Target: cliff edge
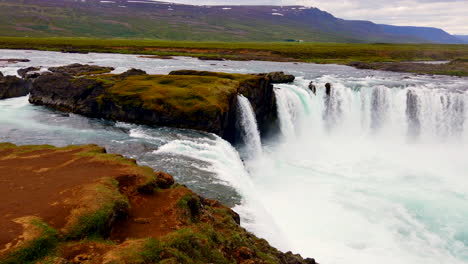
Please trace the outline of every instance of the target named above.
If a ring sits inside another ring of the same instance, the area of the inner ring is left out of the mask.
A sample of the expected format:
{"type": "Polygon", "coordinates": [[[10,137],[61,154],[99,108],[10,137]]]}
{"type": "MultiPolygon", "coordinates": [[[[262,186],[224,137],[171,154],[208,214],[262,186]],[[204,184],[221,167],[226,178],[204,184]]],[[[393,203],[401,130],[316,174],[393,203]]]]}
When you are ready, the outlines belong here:
{"type": "Polygon", "coordinates": [[[99,69],[94,69],[91,73],[76,72],[70,73],[64,70],[44,74],[36,78],[33,82],[29,100],[32,104],[45,105],[60,110],[88,116],[142,124],[192,129],[204,131],[216,134],[231,142],[235,142],[238,132],[236,128],[237,120],[237,95],[241,94],[248,98],[254,110],[259,126],[262,130],[275,121],[277,116],[276,105],[272,84],[282,81],[281,76],[285,76],[284,82],[290,82],[295,77],[281,73],[269,74],[235,74],[211,72],[187,71],[179,71],[173,72],[169,75],[149,75],[140,70],[132,69],[122,74],[95,74],[99,69]]]}
{"type": "Polygon", "coordinates": [[[290,252],[283,253],[272,247],[264,240],[258,238],[241,227],[239,217],[236,213],[218,202],[201,197],[185,187],[175,183],[171,176],[163,172],[154,172],[151,168],[138,166],[134,160],[127,159],[119,155],[107,154],[105,149],[92,145],[57,148],[52,146],[17,146],[4,142],[0,147],[0,190],[2,194],[0,245],[0,264],[15,263],[65,264],[78,263],[96,264],[185,263],[257,263],[310,264],[316,262],[312,259],[305,259],[290,252]]]}

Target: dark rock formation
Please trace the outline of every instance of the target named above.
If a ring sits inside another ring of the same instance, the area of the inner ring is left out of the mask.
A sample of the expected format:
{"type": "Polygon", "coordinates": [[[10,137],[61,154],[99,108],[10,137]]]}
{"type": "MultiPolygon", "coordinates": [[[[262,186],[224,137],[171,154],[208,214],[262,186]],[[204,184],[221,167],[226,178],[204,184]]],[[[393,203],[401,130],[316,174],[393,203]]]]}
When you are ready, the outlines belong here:
{"type": "Polygon", "coordinates": [[[0,77],[3,77],[3,73],[1,71],[0,73],[0,77]]]}
{"type": "Polygon", "coordinates": [[[283,72],[272,72],[265,75],[270,78],[271,83],[275,83],[273,84],[280,83],[290,83],[294,81],[295,80],[295,76],[293,75],[286,74],[283,72]]]}
{"type": "Polygon", "coordinates": [[[104,67],[92,65],[86,65],[75,63],[77,64],[73,64],[65,66],[57,67],[53,67],[49,68],[49,71],[56,73],[68,74],[71,75],[75,76],[88,75],[97,74],[108,73],[114,70],[114,68],[110,67],[104,67]]]}
{"type": "MultiPolygon", "coordinates": [[[[269,78],[264,76],[191,71],[182,71],[172,72],[170,76],[156,75],[140,75],[145,73],[139,70],[131,70],[121,75],[110,75],[94,77],[78,77],[69,75],[70,69],[80,68],[80,66],[55,69],[55,73],[46,73],[37,78],[34,82],[29,101],[34,104],[49,106],[63,111],[76,113],[91,117],[97,117],[142,124],[185,128],[199,130],[214,133],[231,142],[235,142],[240,132],[236,127],[237,121],[237,94],[242,94],[249,99],[255,112],[260,129],[264,131],[276,120],[276,106],[273,87],[269,78]],[[212,94],[218,89],[219,98],[212,94]],[[185,92],[177,92],[172,93],[184,88],[185,92]],[[209,90],[211,85],[216,90],[209,90]],[[200,86],[193,86],[196,82],[200,86]]],[[[84,71],[72,71],[81,73],[84,71]]]]}
{"type": "Polygon", "coordinates": [[[312,83],[314,82],[310,82],[310,83],[308,87],[314,94],[315,96],[316,92],[316,86],[312,83]]]}
{"type": "Polygon", "coordinates": [[[311,259],[311,258],[304,259],[298,254],[294,254],[291,252],[287,252],[285,253],[281,253],[279,256],[280,262],[283,264],[316,264],[315,259],[311,259]]]}
{"type": "Polygon", "coordinates": [[[17,71],[18,75],[20,75],[24,80],[28,75],[29,73],[34,71],[38,71],[41,69],[38,67],[29,67],[20,69],[17,71]]]}
{"type": "Polygon", "coordinates": [[[325,85],[326,91],[326,95],[329,96],[331,95],[331,91],[332,87],[330,83],[326,83],[325,85]]]}
{"type": "Polygon", "coordinates": [[[27,59],[22,59],[10,58],[8,59],[0,59],[0,62],[13,63],[24,62],[28,62],[31,60],[27,59]]]}
{"type": "Polygon", "coordinates": [[[6,76],[0,75],[0,99],[4,99],[9,98],[24,96],[28,94],[30,89],[31,83],[27,81],[21,79],[15,76],[6,76]]]}
{"type": "Polygon", "coordinates": [[[98,117],[99,113],[99,109],[97,101],[97,97],[103,94],[104,90],[101,84],[95,80],[80,78],[75,79],[69,75],[62,73],[45,73],[36,79],[31,90],[29,101],[34,104],[45,105],[67,112],[71,112],[88,116],[92,116],[98,117]]]}
{"type": "Polygon", "coordinates": [[[421,127],[421,122],[419,116],[420,109],[419,108],[420,102],[419,104],[419,99],[416,93],[411,90],[408,90],[406,100],[406,114],[408,122],[408,134],[411,138],[415,138],[420,135],[421,127]]]}

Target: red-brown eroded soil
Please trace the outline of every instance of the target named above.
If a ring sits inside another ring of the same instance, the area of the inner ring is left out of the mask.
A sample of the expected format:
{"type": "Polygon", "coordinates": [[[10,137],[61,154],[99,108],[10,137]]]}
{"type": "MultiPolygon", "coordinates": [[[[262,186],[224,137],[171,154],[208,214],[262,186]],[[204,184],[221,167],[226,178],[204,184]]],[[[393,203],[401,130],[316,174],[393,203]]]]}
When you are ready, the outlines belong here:
{"type": "Polygon", "coordinates": [[[92,183],[101,177],[118,177],[125,173],[124,166],[93,160],[89,157],[75,155],[81,152],[87,147],[68,149],[44,149],[26,152],[20,148],[10,149],[0,149],[0,216],[0,251],[8,243],[13,241],[22,233],[22,226],[12,220],[24,216],[38,216],[53,227],[59,229],[65,225],[67,216],[72,208],[64,204],[65,199],[73,199],[74,189],[85,184],[92,183]]]}
{"type": "Polygon", "coordinates": [[[180,215],[184,213],[178,208],[177,203],[181,198],[187,194],[191,194],[191,191],[186,188],[173,188],[175,189],[160,190],[156,193],[152,195],[136,195],[130,197],[131,208],[129,214],[128,219],[118,222],[114,227],[111,234],[111,239],[115,241],[122,242],[128,238],[142,238],[151,237],[158,238],[184,227],[185,223],[180,215]]]}

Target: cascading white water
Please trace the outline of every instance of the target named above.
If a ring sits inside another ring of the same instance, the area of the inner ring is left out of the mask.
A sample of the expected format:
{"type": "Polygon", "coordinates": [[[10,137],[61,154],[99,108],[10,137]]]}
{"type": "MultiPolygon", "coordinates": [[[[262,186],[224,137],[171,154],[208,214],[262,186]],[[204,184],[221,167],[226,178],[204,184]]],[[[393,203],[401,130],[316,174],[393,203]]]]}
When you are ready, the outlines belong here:
{"type": "Polygon", "coordinates": [[[280,128],[283,135],[287,138],[293,137],[297,131],[295,127],[299,125],[297,121],[305,116],[305,115],[310,113],[310,107],[311,103],[310,101],[309,92],[303,89],[298,89],[293,85],[289,85],[283,84],[277,86],[274,91],[277,98],[277,104],[278,114],[280,122],[280,128]]]}
{"type": "MultiPolygon", "coordinates": [[[[319,88],[327,82],[333,83],[331,97],[326,97],[324,89],[318,89],[316,97],[307,88],[309,81],[300,78],[292,85],[279,85],[275,88],[282,134],[280,145],[275,139],[268,142],[261,161],[250,164],[249,168],[257,196],[269,212],[278,226],[291,240],[290,247],[281,248],[279,244],[281,238],[272,237],[271,242],[284,250],[291,250],[313,257],[324,263],[346,263],[350,261],[362,263],[468,263],[468,209],[467,204],[468,188],[465,184],[468,170],[467,118],[468,92],[461,90],[449,90],[427,84],[401,87],[387,86],[384,81],[374,85],[372,78],[342,79],[331,76],[324,76],[313,81],[319,88]]],[[[250,230],[261,236],[266,236],[270,231],[263,226],[250,225],[250,230]]]]}
{"type": "Polygon", "coordinates": [[[268,233],[262,234],[265,239],[277,241],[277,245],[283,247],[289,247],[287,236],[279,229],[267,210],[263,207],[252,183],[252,180],[235,148],[229,143],[217,136],[213,135],[214,139],[182,140],[175,140],[159,148],[154,154],[168,153],[185,156],[205,162],[210,165],[205,167],[200,167],[200,169],[217,174],[219,180],[234,188],[239,192],[243,199],[242,203],[234,208],[241,215],[242,225],[247,228],[261,226],[263,230],[269,229],[268,233]]]}
{"type": "Polygon", "coordinates": [[[261,141],[260,134],[257,123],[254,111],[250,102],[247,98],[242,95],[237,95],[239,109],[238,113],[239,117],[239,124],[241,131],[242,138],[246,147],[246,154],[249,159],[255,158],[261,155],[262,151],[261,141]]]}

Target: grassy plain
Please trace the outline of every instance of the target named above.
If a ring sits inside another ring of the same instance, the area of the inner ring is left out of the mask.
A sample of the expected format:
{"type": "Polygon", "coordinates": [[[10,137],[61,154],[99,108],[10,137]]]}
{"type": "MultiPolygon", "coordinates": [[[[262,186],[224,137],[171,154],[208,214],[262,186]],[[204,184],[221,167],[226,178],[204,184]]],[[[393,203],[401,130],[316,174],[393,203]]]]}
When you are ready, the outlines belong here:
{"type": "Polygon", "coordinates": [[[182,56],[218,58],[236,60],[246,60],[253,59],[277,61],[291,61],[346,64],[352,61],[375,62],[451,60],[468,57],[468,45],[426,44],[357,44],[335,43],[287,43],[275,42],[271,43],[257,42],[196,42],[172,41],[113,39],[65,38],[28,38],[0,37],[0,49],[29,49],[72,52],[103,52],[127,54],[182,56]]]}
{"type": "Polygon", "coordinates": [[[468,45],[438,44],[388,44],[384,43],[368,44],[334,43],[295,43],[273,42],[201,42],[167,41],[140,39],[101,39],[79,38],[33,38],[11,37],[0,37],[0,49],[27,49],[84,53],[91,52],[129,54],[139,54],[146,57],[163,58],[170,58],[170,56],[185,56],[194,57],[205,60],[256,60],[265,61],[296,62],[355,65],[354,62],[377,63],[365,68],[428,74],[433,74],[463,76],[468,76],[468,64],[459,62],[468,59],[468,45]],[[427,65],[423,66],[406,64],[396,67],[392,64],[403,62],[417,62],[420,61],[456,61],[448,66],[427,65]]]}

